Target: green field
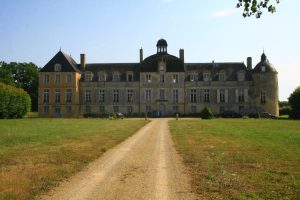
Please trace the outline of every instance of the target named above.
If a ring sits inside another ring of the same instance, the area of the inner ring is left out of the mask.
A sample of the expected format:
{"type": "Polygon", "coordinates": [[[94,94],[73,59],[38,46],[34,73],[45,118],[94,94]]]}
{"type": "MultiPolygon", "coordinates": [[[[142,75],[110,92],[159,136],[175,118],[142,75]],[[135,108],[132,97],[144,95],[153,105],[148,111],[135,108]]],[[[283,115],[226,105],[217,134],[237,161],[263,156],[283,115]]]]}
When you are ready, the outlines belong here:
{"type": "Polygon", "coordinates": [[[217,119],[215,120],[187,120],[171,121],[170,124],[173,140],[177,149],[183,157],[184,162],[192,176],[192,184],[194,192],[198,193],[203,199],[300,199],[300,121],[284,120],[242,119],[217,119]]]}
{"type": "Polygon", "coordinates": [[[57,185],[58,181],[65,179],[81,169],[91,161],[99,157],[108,149],[119,143],[134,133],[148,122],[144,120],[110,120],[88,119],[37,119],[4,120],[0,120],[0,199],[31,199],[38,194],[46,191],[51,187],[57,185]]]}

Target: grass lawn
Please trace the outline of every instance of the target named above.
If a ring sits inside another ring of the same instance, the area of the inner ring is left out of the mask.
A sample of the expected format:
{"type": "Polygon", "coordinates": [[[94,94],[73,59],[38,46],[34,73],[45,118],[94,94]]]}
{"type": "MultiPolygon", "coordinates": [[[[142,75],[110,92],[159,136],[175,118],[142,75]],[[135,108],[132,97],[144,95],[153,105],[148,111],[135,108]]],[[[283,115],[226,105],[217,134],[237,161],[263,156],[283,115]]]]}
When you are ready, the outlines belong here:
{"type": "Polygon", "coordinates": [[[173,139],[177,149],[183,157],[185,163],[193,177],[192,182],[193,190],[205,199],[300,199],[300,121],[284,120],[252,119],[217,119],[213,120],[188,120],[170,121],[170,125],[173,139]]]}
{"type": "Polygon", "coordinates": [[[108,149],[114,146],[127,138],[148,122],[144,120],[110,120],[88,119],[36,119],[4,120],[0,120],[0,199],[31,199],[38,194],[46,191],[51,187],[55,186],[60,181],[70,176],[81,169],[91,161],[99,157],[108,149]]]}

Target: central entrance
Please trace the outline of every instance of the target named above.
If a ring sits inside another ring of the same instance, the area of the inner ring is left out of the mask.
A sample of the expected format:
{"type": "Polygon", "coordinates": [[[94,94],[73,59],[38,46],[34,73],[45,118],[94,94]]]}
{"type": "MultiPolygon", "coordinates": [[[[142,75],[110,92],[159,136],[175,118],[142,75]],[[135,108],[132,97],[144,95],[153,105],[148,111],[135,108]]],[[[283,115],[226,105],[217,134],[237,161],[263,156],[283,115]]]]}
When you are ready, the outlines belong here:
{"type": "Polygon", "coordinates": [[[165,116],[166,110],[166,106],[164,104],[160,104],[159,107],[159,116],[165,116]]]}

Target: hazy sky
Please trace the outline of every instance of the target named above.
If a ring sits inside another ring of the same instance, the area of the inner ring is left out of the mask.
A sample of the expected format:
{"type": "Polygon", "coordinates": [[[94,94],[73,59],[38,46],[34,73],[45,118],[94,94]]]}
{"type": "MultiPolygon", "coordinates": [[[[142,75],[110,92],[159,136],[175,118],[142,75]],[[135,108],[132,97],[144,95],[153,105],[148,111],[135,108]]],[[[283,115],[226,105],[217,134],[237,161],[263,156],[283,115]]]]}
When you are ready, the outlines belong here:
{"type": "Polygon", "coordinates": [[[32,62],[42,67],[61,49],[71,55],[79,63],[79,53],[86,53],[88,63],[117,62],[139,62],[139,48],[144,47],[144,58],[156,52],[156,43],[158,39],[165,38],[168,43],[168,53],[178,56],[179,47],[185,49],[185,62],[244,62],[249,55],[253,58],[253,66],[257,64],[264,49],[266,54],[279,73],[280,100],[286,100],[290,94],[300,83],[300,0],[282,1],[277,7],[277,13],[273,15],[266,13],[259,19],[251,18],[246,20],[241,16],[242,10],[235,8],[237,0],[0,0],[0,60],[23,62],[32,62]]]}

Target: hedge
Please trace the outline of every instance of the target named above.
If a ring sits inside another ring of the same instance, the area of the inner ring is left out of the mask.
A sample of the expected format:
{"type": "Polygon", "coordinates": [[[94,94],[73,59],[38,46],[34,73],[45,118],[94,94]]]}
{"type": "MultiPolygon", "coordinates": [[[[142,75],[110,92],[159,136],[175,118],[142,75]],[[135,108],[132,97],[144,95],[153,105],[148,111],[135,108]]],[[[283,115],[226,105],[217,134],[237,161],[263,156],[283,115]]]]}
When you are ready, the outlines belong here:
{"type": "Polygon", "coordinates": [[[29,95],[24,90],[20,88],[16,88],[12,86],[7,85],[3,83],[0,83],[0,117],[1,119],[6,118],[19,118],[23,117],[26,113],[30,111],[31,107],[31,100],[29,95]]]}

